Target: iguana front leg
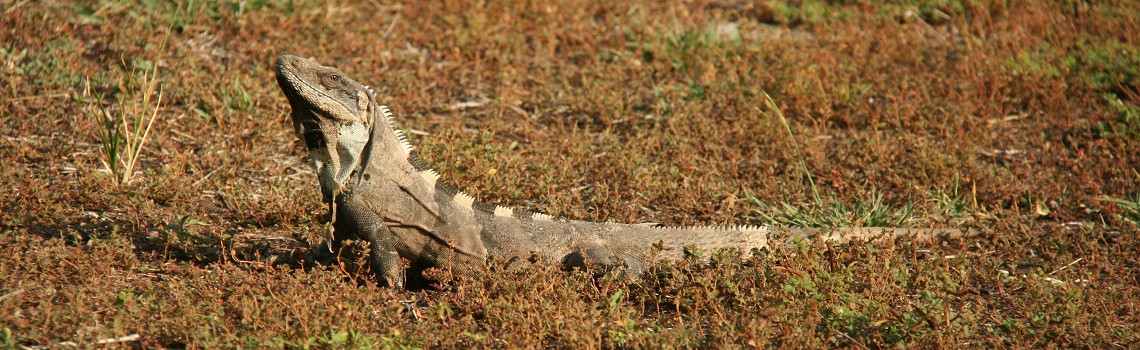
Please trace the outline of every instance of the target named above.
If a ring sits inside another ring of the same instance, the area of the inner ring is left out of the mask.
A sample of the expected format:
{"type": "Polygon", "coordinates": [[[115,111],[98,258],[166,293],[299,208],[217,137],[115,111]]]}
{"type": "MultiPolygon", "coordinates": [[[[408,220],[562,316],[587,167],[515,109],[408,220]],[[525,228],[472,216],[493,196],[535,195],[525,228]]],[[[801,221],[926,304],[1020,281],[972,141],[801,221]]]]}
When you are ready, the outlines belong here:
{"type": "Polygon", "coordinates": [[[404,270],[396,245],[396,238],[376,214],[369,209],[356,192],[349,191],[338,195],[334,206],[338,208],[336,212],[337,219],[334,223],[334,241],[338,245],[346,239],[358,238],[366,240],[370,245],[370,254],[368,259],[371,269],[381,284],[395,288],[404,288],[404,270]]]}

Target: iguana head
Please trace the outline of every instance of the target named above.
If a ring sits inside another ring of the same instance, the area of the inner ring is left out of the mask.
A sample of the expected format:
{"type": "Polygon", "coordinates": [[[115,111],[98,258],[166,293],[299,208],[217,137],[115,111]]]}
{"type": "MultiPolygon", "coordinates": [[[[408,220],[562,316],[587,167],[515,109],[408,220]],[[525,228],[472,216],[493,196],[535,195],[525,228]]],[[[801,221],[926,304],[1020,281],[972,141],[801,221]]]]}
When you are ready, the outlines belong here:
{"type": "Polygon", "coordinates": [[[351,79],[336,68],[323,66],[315,61],[291,55],[281,55],[276,62],[276,75],[279,85],[291,104],[293,120],[297,137],[303,140],[317,169],[323,194],[326,202],[330,202],[345,189],[345,182],[361,162],[361,155],[369,140],[371,127],[380,107],[375,101],[373,90],[351,79]]]}

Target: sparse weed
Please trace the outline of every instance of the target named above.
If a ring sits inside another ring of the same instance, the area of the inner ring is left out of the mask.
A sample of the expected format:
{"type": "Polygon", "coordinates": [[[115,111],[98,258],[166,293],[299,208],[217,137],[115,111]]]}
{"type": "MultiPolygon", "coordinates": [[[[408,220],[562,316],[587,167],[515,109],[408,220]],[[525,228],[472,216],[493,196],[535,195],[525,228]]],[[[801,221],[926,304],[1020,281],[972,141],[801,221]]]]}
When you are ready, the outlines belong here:
{"type": "Polygon", "coordinates": [[[1103,138],[1114,136],[1140,139],[1140,48],[1130,44],[1114,40],[1097,40],[1085,37],[1080,39],[1061,63],[1070,70],[1070,79],[1077,84],[1086,84],[1101,95],[1104,102],[1116,112],[1117,120],[1098,121],[1094,126],[1103,138]]]}
{"type": "Polygon", "coordinates": [[[958,221],[970,216],[976,211],[975,202],[969,200],[966,196],[960,192],[961,178],[955,175],[953,186],[947,191],[940,190],[928,193],[927,202],[931,204],[936,212],[930,214],[939,216],[951,221],[958,221]]]}
{"type": "Polygon", "coordinates": [[[0,332],[0,345],[5,349],[12,349],[16,348],[16,344],[17,340],[13,335],[10,328],[4,327],[0,332]]]}
{"type": "Polygon", "coordinates": [[[225,234],[219,235],[209,232],[203,232],[202,228],[211,226],[188,215],[178,215],[174,221],[168,222],[160,232],[161,236],[153,238],[156,244],[161,244],[186,258],[201,261],[215,261],[221,257],[227,240],[231,237],[225,234]]]}
{"type": "Polygon", "coordinates": [[[1097,40],[1093,38],[1080,38],[1077,43],[1070,51],[1063,63],[1071,72],[1072,76],[1079,81],[1087,84],[1096,91],[1109,92],[1115,94],[1119,97],[1126,97],[1130,89],[1134,92],[1140,82],[1140,49],[1130,44],[1111,39],[1107,40],[1097,40]]]}
{"type": "Polygon", "coordinates": [[[1133,88],[1132,90],[1122,90],[1132,95],[1131,103],[1124,100],[1113,94],[1107,93],[1101,95],[1104,101],[1117,113],[1117,120],[1098,121],[1095,125],[1096,131],[1103,137],[1125,137],[1140,140],[1140,103],[1140,89],[1133,88]]]}
{"type": "Polygon", "coordinates": [[[830,227],[905,227],[913,219],[914,211],[913,204],[909,203],[900,208],[896,208],[883,202],[883,193],[872,190],[867,199],[859,201],[852,205],[848,205],[833,197],[829,202],[812,204],[804,208],[785,202],[770,204],[761,201],[750,194],[746,194],[746,199],[752,204],[758,206],[753,212],[765,221],[787,227],[814,227],[819,228],[830,227]]]}
{"type": "Polygon", "coordinates": [[[848,205],[833,197],[828,203],[822,199],[816,186],[812,175],[800,153],[800,149],[788,122],[780,110],[768,95],[764,94],[767,105],[779,118],[787,133],[801,168],[810,185],[814,200],[806,209],[784,202],[777,204],[768,204],[756,198],[749,193],[745,192],[746,200],[760,208],[752,211],[768,222],[790,227],[849,227],[854,226],[887,227],[906,226],[914,213],[914,205],[909,203],[897,209],[883,202],[883,194],[873,189],[867,198],[852,205],[848,205]]]}
{"type": "Polygon", "coordinates": [[[1033,75],[1044,76],[1050,78],[1056,78],[1061,76],[1061,70],[1052,62],[1055,61],[1056,49],[1048,45],[1044,45],[1038,51],[1021,53],[1015,58],[1008,59],[1004,63],[1013,75],[1033,75]]]}
{"type": "Polygon", "coordinates": [[[789,139],[801,168],[810,185],[813,197],[817,205],[823,204],[818,189],[815,184],[813,176],[808,168],[799,148],[799,144],[796,140],[788,121],[778,106],[767,93],[763,93],[764,101],[766,105],[779,119],[788,135],[789,139]]]}
{"type": "Polygon", "coordinates": [[[116,109],[101,105],[105,98],[101,93],[91,91],[89,80],[85,87],[84,96],[90,96],[94,93],[94,98],[89,100],[89,114],[98,127],[98,136],[102,145],[101,162],[110,173],[115,184],[121,186],[130,184],[140,157],[162,105],[163,93],[162,88],[159,84],[158,71],[160,60],[156,59],[140,71],[133,67],[128,75],[119,80],[120,92],[116,109]]]}
{"type": "Polygon", "coordinates": [[[803,23],[816,24],[825,23],[836,17],[845,16],[847,10],[841,7],[833,6],[827,2],[819,0],[804,0],[800,1],[771,1],[766,3],[763,7],[762,18],[771,23],[788,24],[799,24],[803,23]]]}
{"type": "Polygon", "coordinates": [[[1098,197],[1099,200],[1108,201],[1115,203],[1123,210],[1122,216],[1123,218],[1130,221],[1134,224],[1140,225],[1140,192],[1136,192],[1131,195],[1124,198],[1120,198],[1106,195],[1098,197]]]}
{"type": "Polygon", "coordinates": [[[351,329],[349,330],[339,330],[341,331],[330,330],[327,334],[314,337],[299,347],[304,349],[317,348],[323,348],[360,349],[376,349],[374,345],[376,342],[375,338],[351,329]]]}
{"type": "Polygon", "coordinates": [[[405,350],[420,349],[424,348],[424,342],[412,338],[397,330],[390,330],[390,335],[381,337],[379,343],[383,349],[394,349],[405,350]]]}

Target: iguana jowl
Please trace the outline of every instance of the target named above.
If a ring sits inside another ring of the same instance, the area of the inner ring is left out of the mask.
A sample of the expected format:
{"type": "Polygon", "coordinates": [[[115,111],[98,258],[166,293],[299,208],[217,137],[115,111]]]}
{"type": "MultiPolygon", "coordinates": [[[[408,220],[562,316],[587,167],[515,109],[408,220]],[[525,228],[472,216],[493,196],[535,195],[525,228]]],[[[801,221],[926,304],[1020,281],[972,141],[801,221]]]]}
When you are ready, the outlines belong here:
{"type": "Polygon", "coordinates": [[[282,55],[276,60],[277,81],[290,102],[297,136],[304,141],[317,168],[320,186],[334,222],[334,244],[349,238],[365,239],[371,246],[370,265],[382,283],[402,287],[403,273],[400,256],[409,260],[414,268],[441,267],[461,271],[482,266],[488,257],[521,258],[536,256],[578,267],[593,263],[608,269],[617,268],[629,274],[640,274],[645,263],[658,259],[684,257],[686,245],[704,253],[714,248],[764,249],[791,238],[842,240],[886,238],[909,236],[921,239],[961,237],[967,231],[954,229],[838,228],[827,231],[798,228],[773,228],[753,226],[676,228],[569,220],[480,202],[447,184],[419,158],[395,124],[388,108],[376,102],[373,91],[344,75],[341,71],[298,56],[282,55]]]}

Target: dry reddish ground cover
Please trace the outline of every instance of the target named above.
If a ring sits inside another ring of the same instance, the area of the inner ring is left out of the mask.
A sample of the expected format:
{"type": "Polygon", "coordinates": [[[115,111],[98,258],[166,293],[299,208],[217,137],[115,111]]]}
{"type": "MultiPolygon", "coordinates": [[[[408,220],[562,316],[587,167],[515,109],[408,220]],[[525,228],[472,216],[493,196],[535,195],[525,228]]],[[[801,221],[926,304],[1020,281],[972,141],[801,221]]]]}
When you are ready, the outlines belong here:
{"type": "Polygon", "coordinates": [[[0,276],[0,347],[86,345],[109,339],[128,347],[661,347],[782,346],[795,347],[1137,347],[1140,343],[1139,203],[1140,166],[1140,7],[1136,2],[1022,1],[823,1],[551,2],[384,4],[377,2],[76,2],[3,0],[0,22],[0,276]],[[283,52],[313,57],[377,88],[426,158],[450,181],[488,201],[582,219],[671,224],[886,224],[980,228],[981,237],[941,243],[811,244],[780,249],[746,261],[724,257],[711,264],[663,264],[641,282],[601,279],[540,264],[517,273],[490,269],[478,276],[452,276],[438,270],[429,289],[397,292],[376,287],[363,272],[313,264],[310,253],[325,237],[316,179],[291,131],[287,104],[273,80],[272,59],[283,52]],[[107,152],[98,133],[103,110],[142,119],[141,76],[155,64],[163,98],[131,183],[119,186],[101,161],[107,152]],[[787,118],[786,126],[764,100],[766,92],[787,118]]]}

